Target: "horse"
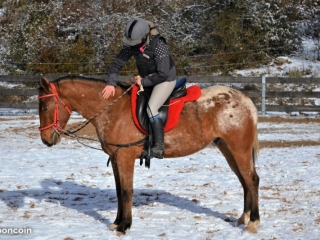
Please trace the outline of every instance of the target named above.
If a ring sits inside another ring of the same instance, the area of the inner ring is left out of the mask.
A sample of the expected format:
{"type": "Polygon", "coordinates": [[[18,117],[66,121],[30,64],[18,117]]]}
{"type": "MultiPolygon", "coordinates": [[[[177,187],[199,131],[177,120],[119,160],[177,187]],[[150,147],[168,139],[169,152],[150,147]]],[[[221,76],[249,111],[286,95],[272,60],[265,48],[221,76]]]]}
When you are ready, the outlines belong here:
{"type": "MultiPolygon", "coordinates": [[[[102,80],[77,76],[66,76],[50,82],[45,76],[40,80],[39,95],[39,106],[40,134],[43,143],[50,147],[59,143],[64,132],[72,111],[77,112],[93,124],[102,149],[109,157],[113,171],[118,202],[116,220],[108,227],[111,231],[115,230],[117,235],[123,235],[132,226],[132,207],[134,167],[135,161],[140,155],[144,147],[145,133],[138,129],[133,120],[130,101],[131,97],[128,87],[117,86],[114,96],[104,99],[102,95],[102,89],[106,86],[106,82],[102,80]]],[[[201,96],[195,101],[185,103],[181,112],[179,121],[176,127],[165,133],[165,145],[164,158],[170,158],[181,157],[195,153],[214,143],[224,156],[231,169],[238,178],[243,189],[244,207],[242,214],[234,226],[246,225],[245,231],[257,234],[260,222],[258,196],[259,178],[255,168],[255,164],[259,150],[259,144],[257,130],[258,115],[256,107],[250,98],[242,92],[232,88],[217,85],[201,89],[201,96]]]]}

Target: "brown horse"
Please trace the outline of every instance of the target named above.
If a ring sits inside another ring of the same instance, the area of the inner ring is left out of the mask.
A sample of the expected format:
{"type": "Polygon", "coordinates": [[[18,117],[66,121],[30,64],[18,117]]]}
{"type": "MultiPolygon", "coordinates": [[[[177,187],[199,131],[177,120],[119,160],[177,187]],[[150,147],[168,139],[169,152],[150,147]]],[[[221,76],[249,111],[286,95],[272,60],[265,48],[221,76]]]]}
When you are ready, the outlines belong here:
{"type": "MultiPolygon", "coordinates": [[[[132,221],[132,206],[134,167],[135,161],[140,155],[144,145],[140,140],[146,137],[135,125],[131,114],[130,96],[123,87],[118,86],[114,97],[104,99],[101,92],[107,83],[101,80],[67,76],[50,83],[45,77],[41,79],[39,94],[39,108],[41,139],[48,146],[52,146],[58,143],[72,111],[76,111],[91,122],[95,127],[102,148],[110,157],[114,175],[118,200],[118,209],[116,219],[109,229],[116,230],[118,235],[124,234],[127,229],[131,227],[132,221]]],[[[237,220],[236,225],[245,224],[247,232],[256,233],[260,223],[258,201],[258,192],[259,178],[255,169],[255,161],[259,146],[257,135],[257,110],[251,99],[242,93],[234,89],[222,86],[213,86],[202,90],[201,96],[197,101],[185,103],[177,126],[165,134],[165,157],[170,158],[183,156],[192,154],[206,147],[216,139],[215,143],[226,159],[230,167],[239,179],[244,191],[244,210],[242,216],[237,220]]]]}

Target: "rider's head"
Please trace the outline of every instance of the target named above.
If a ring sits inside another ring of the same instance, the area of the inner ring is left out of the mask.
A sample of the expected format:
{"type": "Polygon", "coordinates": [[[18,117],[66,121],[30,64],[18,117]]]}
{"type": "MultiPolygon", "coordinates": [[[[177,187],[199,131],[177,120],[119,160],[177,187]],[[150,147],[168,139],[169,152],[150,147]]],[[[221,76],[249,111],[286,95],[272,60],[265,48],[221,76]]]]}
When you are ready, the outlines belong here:
{"type": "Polygon", "coordinates": [[[150,29],[148,24],[147,21],[141,18],[134,18],[128,22],[126,26],[125,31],[123,38],[123,42],[126,44],[130,46],[134,46],[139,44],[140,43],[145,39],[147,34],[149,33],[150,29]]]}

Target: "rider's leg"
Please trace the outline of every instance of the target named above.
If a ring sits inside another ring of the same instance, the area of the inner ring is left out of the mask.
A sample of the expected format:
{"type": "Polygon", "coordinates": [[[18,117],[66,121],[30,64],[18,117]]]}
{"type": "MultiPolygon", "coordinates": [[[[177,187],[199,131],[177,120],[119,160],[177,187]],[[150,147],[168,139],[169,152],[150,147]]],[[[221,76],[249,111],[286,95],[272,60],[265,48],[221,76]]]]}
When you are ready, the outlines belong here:
{"type": "Polygon", "coordinates": [[[154,140],[154,145],[151,149],[151,157],[155,157],[161,159],[163,158],[164,152],[164,129],[163,125],[162,120],[158,114],[157,116],[150,118],[150,123],[152,128],[154,140]]]}
{"type": "Polygon", "coordinates": [[[164,82],[154,86],[152,93],[149,100],[148,105],[147,113],[149,117],[151,125],[153,132],[154,140],[155,144],[151,150],[151,155],[152,157],[163,158],[164,152],[164,127],[158,111],[163,104],[168,98],[175,86],[176,82],[174,79],[174,81],[168,82],[164,82]]]}

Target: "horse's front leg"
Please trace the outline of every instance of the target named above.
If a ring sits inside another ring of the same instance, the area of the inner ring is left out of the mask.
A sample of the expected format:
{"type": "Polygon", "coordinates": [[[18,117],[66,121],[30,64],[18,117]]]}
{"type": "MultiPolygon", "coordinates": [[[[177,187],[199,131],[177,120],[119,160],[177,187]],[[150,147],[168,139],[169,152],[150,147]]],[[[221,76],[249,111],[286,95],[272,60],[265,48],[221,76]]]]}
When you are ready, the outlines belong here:
{"type": "Polygon", "coordinates": [[[113,231],[114,230],[117,228],[121,221],[122,213],[123,209],[122,206],[122,202],[121,187],[119,173],[118,168],[116,162],[115,156],[110,156],[111,161],[112,165],[115,182],[117,198],[118,205],[117,210],[117,216],[114,222],[114,223],[109,226],[109,230],[113,231]]]}
{"type": "Polygon", "coordinates": [[[128,154],[129,149],[123,149],[127,151],[119,151],[116,157],[112,159],[112,163],[114,174],[116,186],[117,195],[118,199],[118,207],[117,216],[115,222],[108,228],[111,230],[117,229],[117,235],[125,234],[126,230],[131,227],[132,223],[132,208],[133,186],[134,165],[135,159],[131,156],[134,154],[128,154]]]}

